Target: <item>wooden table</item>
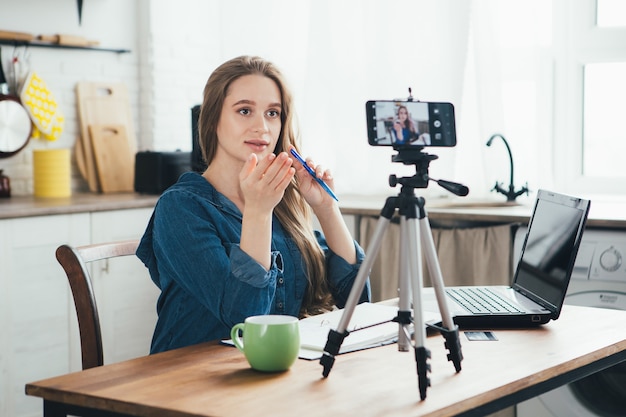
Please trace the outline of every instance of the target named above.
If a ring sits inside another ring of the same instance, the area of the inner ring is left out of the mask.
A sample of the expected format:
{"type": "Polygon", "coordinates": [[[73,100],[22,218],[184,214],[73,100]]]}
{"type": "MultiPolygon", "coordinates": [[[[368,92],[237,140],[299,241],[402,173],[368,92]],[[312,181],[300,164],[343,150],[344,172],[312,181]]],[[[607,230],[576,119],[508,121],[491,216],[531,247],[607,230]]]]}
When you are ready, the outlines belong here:
{"type": "Polygon", "coordinates": [[[26,384],[26,394],[43,398],[45,416],[85,415],[182,416],[348,416],[418,416],[485,415],[568,383],[626,360],[626,311],[565,306],[560,319],[538,328],[521,330],[494,330],[497,341],[468,341],[465,334],[460,334],[464,359],[461,372],[456,374],[452,363],[447,361],[442,336],[430,336],[426,343],[432,354],[431,386],[424,401],[419,400],[414,352],[398,352],[396,344],[338,356],[328,378],[322,379],[322,368],[318,361],[298,360],[289,371],[281,373],[262,373],[251,370],[242,354],[233,347],[207,343],[26,384]]]}

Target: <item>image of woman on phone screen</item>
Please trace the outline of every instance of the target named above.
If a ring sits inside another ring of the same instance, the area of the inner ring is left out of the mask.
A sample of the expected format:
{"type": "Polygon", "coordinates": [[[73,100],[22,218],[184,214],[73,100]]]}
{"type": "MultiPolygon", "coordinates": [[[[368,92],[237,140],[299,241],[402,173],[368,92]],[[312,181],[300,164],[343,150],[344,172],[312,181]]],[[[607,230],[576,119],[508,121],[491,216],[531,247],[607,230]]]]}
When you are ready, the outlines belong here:
{"type": "Polygon", "coordinates": [[[397,116],[394,120],[393,128],[394,140],[394,144],[400,145],[407,144],[419,136],[418,130],[416,124],[410,116],[410,114],[406,106],[400,105],[397,109],[397,116]]]}
{"type": "MultiPolygon", "coordinates": [[[[292,97],[281,72],[271,63],[258,57],[242,56],[223,63],[210,76],[205,86],[198,124],[199,144],[208,167],[203,173],[187,172],[160,196],[137,252],[161,292],[157,305],[158,319],[151,346],[151,354],[206,341],[228,338],[232,326],[253,315],[280,314],[304,317],[344,306],[364,255],[362,248],[353,240],[343,219],[337,203],[290,154],[290,149],[301,150],[295,131],[292,97]],[[312,216],[317,217],[321,230],[313,230],[312,216]]],[[[334,188],[334,179],[329,171],[307,158],[308,164],[329,187],[334,188]]],[[[359,303],[370,299],[369,282],[360,296],[359,303]]]]}

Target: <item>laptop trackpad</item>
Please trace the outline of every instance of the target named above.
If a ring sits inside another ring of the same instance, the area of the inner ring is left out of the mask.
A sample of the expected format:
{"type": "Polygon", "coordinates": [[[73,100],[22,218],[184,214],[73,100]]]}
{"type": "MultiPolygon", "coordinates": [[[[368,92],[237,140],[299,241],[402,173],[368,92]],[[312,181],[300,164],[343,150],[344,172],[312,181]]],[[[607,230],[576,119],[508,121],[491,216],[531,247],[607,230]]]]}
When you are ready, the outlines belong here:
{"type": "MultiPolygon", "coordinates": [[[[422,305],[424,311],[436,313],[440,314],[440,308],[433,287],[425,287],[422,291],[422,305]]],[[[446,297],[446,301],[451,315],[453,316],[468,313],[463,308],[448,297],[446,297]]]]}

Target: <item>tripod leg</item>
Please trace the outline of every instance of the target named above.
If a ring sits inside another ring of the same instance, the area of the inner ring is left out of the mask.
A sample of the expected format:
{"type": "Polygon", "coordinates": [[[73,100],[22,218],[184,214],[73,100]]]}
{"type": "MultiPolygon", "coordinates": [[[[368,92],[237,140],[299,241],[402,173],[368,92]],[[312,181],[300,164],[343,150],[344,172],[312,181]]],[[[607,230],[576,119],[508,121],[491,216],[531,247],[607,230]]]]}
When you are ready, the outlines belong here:
{"type": "Polygon", "coordinates": [[[438,260],[428,218],[425,216],[420,219],[420,225],[423,231],[421,235],[422,242],[425,249],[425,255],[431,279],[436,296],[443,323],[445,330],[442,329],[442,333],[446,341],[445,346],[449,351],[447,357],[449,361],[452,361],[458,373],[461,369],[461,362],[463,358],[461,350],[458,328],[454,323],[447,302],[441,269],[438,260]]]}
{"type": "Polygon", "coordinates": [[[323,367],[323,377],[327,377],[334,363],[336,354],[338,355],[341,345],[348,334],[347,329],[353,314],[370,272],[371,268],[376,257],[379,252],[385,232],[389,225],[391,216],[387,218],[381,215],[378,220],[376,228],[372,238],[372,241],[367,250],[367,255],[362,264],[356,277],[345,305],[343,313],[336,330],[330,330],[328,338],[320,363],[323,367]]]}
{"type": "Polygon", "coordinates": [[[439,264],[429,223],[427,217],[420,219],[420,226],[424,232],[421,236],[422,244],[425,247],[424,252],[433,287],[435,292],[443,324],[446,328],[451,329],[455,327],[448,305],[444,290],[445,291],[441,269],[439,264]]]}
{"type": "Polygon", "coordinates": [[[404,330],[404,326],[411,323],[412,316],[411,312],[410,281],[409,265],[410,259],[408,251],[409,244],[408,239],[406,217],[401,215],[400,223],[399,258],[399,273],[398,278],[399,294],[398,315],[397,319],[399,328],[398,339],[398,350],[404,352],[408,351],[411,346],[411,342],[408,335],[404,330]]]}
{"type": "Polygon", "coordinates": [[[421,401],[426,398],[427,389],[430,385],[430,381],[428,374],[431,370],[430,365],[428,362],[431,356],[430,352],[425,346],[426,335],[425,322],[423,314],[422,297],[423,277],[421,243],[418,237],[420,234],[419,224],[415,218],[410,218],[407,221],[408,247],[410,263],[410,273],[413,278],[411,285],[413,298],[413,318],[415,346],[415,356],[418,378],[418,384],[421,401]]]}

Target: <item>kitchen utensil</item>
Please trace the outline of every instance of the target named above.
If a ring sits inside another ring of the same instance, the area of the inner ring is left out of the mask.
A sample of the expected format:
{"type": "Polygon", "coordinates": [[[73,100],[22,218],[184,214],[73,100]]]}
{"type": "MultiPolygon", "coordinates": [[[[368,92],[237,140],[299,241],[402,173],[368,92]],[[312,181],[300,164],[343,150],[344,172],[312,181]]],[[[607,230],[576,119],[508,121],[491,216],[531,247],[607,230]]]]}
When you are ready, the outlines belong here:
{"type": "Polygon", "coordinates": [[[87,181],[92,192],[96,192],[100,190],[96,165],[92,143],[89,133],[89,125],[124,125],[127,140],[132,156],[136,151],[136,142],[127,90],[125,85],[121,83],[93,82],[79,82],[76,87],[81,137],[77,142],[75,151],[78,167],[84,166],[83,176],[87,181]]]}
{"type": "Polygon", "coordinates": [[[75,155],[75,160],[79,171],[82,177],[86,179],[87,177],[87,171],[85,158],[85,154],[80,136],[76,138],[74,150],[75,155]]]}
{"type": "Polygon", "coordinates": [[[38,35],[37,39],[44,42],[49,42],[55,44],[61,45],[76,46],[81,46],[85,47],[90,46],[96,46],[100,44],[100,42],[96,40],[89,40],[82,36],[77,35],[63,34],[55,34],[53,35],[38,35]]]}
{"type": "Polygon", "coordinates": [[[0,158],[4,158],[9,157],[15,154],[25,147],[31,137],[32,129],[32,124],[28,113],[16,96],[8,95],[8,86],[2,66],[2,60],[0,55],[0,158]]]}
{"type": "Polygon", "coordinates": [[[77,0],[78,16],[78,20],[80,26],[82,23],[82,14],[83,4],[83,0],[77,0]]]}
{"type": "Polygon", "coordinates": [[[133,191],[134,181],[134,155],[131,151],[127,138],[125,126],[121,125],[105,125],[98,124],[88,126],[97,169],[100,186],[103,193],[133,191]]]}
{"type": "Polygon", "coordinates": [[[22,103],[29,113],[35,126],[41,133],[44,138],[48,140],[56,140],[61,135],[64,125],[64,117],[56,102],[53,95],[50,91],[41,77],[36,72],[31,71],[28,75],[24,83],[20,96],[22,103]]]}
{"type": "Polygon", "coordinates": [[[10,181],[9,177],[4,174],[2,169],[0,169],[0,198],[9,198],[11,195],[10,181]]]}
{"type": "Polygon", "coordinates": [[[71,177],[70,154],[69,149],[35,149],[33,152],[33,185],[35,197],[69,197],[71,194],[71,177]]]}
{"type": "Polygon", "coordinates": [[[96,164],[88,126],[86,126],[86,133],[84,133],[77,139],[75,147],[75,155],[79,170],[87,182],[91,192],[96,192],[100,191],[100,186],[96,169],[96,164]]]}
{"type": "Polygon", "coordinates": [[[33,40],[34,39],[34,35],[24,32],[10,31],[0,30],[0,39],[5,40],[22,41],[29,42],[33,40]]]}
{"type": "Polygon", "coordinates": [[[11,59],[11,64],[8,69],[9,71],[9,90],[11,95],[18,96],[30,69],[30,53],[27,46],[17,46],[13,48],[13,53],[11,59]]]}

